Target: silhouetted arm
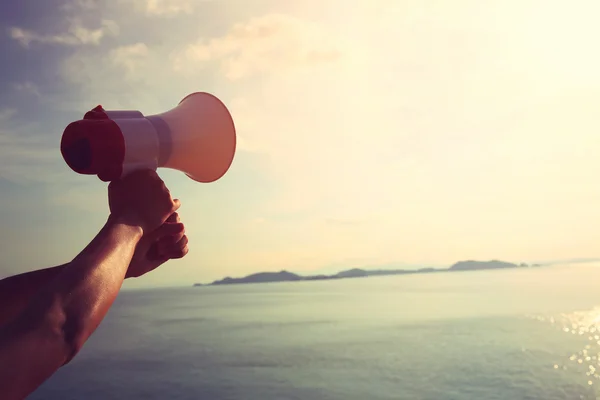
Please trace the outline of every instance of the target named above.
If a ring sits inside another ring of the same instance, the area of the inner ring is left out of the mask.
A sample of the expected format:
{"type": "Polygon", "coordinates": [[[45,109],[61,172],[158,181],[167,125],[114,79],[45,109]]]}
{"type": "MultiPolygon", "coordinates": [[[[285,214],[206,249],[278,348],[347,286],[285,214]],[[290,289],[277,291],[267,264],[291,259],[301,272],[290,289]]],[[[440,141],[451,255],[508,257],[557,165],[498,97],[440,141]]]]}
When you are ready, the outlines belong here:
{"type": "Polygon", "coordinates": [[[68,263],[59,266],[28,272],[13,276],[0,280],[0,327],[1,327],[16,317],[29,303],[35,294],[37,294],[42,288],[50,283],[54,278],[58,276],[68,263]]]}
{"type": "Polygon", "coordinates": [[[104,227],[86,248],[71,262],[62,267],[54,279],[35,296],[19,316],[8,324],[0,328],[0,386],[3,398],[7,400],[22,399],[32,392],[59,368],[70,361],[77,353],[102,320],[117,296],[138,242],[143,234],[141,227],[127,225],[118,219],[109,218],[104,227]]]}
{"type": "MultiPolygon", "coordinates": [[[[133,278],[141,276],[163,264],[170,259],[182,258],[187,252],[187,240],[183,226],[180,222],[179,215],[175,212],[160,228],[151,233],[146,235],[141,239],[133,259],[129,265],[126,278],[133,278]]],[[[24,273],[0,280],[0,327],[17,317],[31,301],[36,294],[55,279],[68,264],[24,273]]]]}

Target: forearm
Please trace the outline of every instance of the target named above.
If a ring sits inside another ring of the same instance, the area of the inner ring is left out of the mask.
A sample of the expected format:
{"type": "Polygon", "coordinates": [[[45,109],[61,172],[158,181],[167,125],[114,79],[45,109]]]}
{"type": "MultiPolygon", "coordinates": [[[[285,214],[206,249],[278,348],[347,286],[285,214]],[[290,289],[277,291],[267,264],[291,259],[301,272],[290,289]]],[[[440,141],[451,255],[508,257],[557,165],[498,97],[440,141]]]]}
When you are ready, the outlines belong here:
{"type": "Polygon", "coordinates": [[[3,398],[12,399],[22,399],[28,395],[59,368],[71,360],[98,326],[117,296],[136,246],[142,235],[142,228],[129,226],[117,220],[110,219],[90,244],[71,262],[63,267],[53,280],[36,294],[18,317],[0,328],[0,383],[3,398]]]}
{"type": "Polygon", "coordinates": [[[98,326],[117,296],[138,242],[143,235],[140,228],[127,225],[110,217],[105,226],[86,248],[68,264],[64,266],[58,275],[34,297],[24,313],[23,318],[39,319],[51,324],[63,334],[66,345],[71,353],[65,361],[69,360],[81,347],[98,326]]]}
{"type": "Polygon", "coordinates": [[[128,225],[117,220],[110,220],[105,227],[92,243],[79,255],[74,259],[66,270],[58,287],[62,298],[62,303],[67,319],[65,330],[74,341],[76,347],[80,348],[101,322],[116,298],[120,290],[137,245],[143,234],[141,228],[128,225]]]}
{"type": "Polygon", "coordinates": [[[45,286],[61,273],[67,264],[58,266],[29,272],[13,276],[0,280],[0,327],[14,318],[24,310],[34,296],[45,286]]]}
{"type": "Polygon", "coordinates": [[[8,277],[0,280],[0,326],[2,326],[10,321],[20,314],[30,302],[34,296],[60,274],[69,263],[57,266],[28,272],[8,277]]]}

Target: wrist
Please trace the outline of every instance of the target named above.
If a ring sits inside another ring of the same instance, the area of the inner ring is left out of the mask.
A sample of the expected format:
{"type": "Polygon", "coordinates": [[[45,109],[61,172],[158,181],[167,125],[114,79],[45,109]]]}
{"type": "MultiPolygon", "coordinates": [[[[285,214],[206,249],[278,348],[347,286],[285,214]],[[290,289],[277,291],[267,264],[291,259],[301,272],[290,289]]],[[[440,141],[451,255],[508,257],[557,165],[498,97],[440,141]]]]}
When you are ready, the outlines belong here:
{"type": "Polygon", "coordinates": [[[110,214],[108,220],[108,224],[114,226],[120,226],[127,230],[127,232],[133,235],[137,240],[141,239],[144,233],[143,229],[142,224],[136,222],[136,220],[133,216],[129,216],[122,214],[110,214]]]}

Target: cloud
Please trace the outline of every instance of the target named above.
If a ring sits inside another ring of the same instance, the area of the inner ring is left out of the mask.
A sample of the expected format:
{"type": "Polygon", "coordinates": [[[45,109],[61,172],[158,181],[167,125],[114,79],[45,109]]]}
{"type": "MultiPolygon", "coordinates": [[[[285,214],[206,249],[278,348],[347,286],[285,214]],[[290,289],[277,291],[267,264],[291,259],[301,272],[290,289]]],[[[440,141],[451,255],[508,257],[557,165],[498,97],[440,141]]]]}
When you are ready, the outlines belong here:
{"type": "Polygon", "coordinates": [[[195,3],[199,2],[199,0],[135,0],[135,6],[146,14],[151,16],[172,17],[182,14],[189,14],[193,13],[195,3]]]}
{"type": "Polygon", "coordinates": [[[111,50],[108,57],[113,66],[122,67],[125,71],[126,77],[130,79],[135,76],[139,76],[140,69],[147,61],[149,54],[148,46],[144,43],[137,43],[132,45],[119,47],[111,50]]]}
{"type": "Polygon", "coordinates": [[[297,67],[334,62],[342,58],[343,52],[339,45],[334,43],[323,29],[297,18],[279,14],[271,14],[251,19],[244,23],[235,24],[224,36],[210,39],[201,38],[195,43],[189,45],[172,57],[173,67],[177,73],[193,74],[199,67],[211,62],[218,63],[223,74],[230,80],[237,80],[259,74],[282,72],[297,67]]]}
{"type": "Polygon", "coordinates": [[[75,18],[70,20],[67,32],[52,34],[43,34],[17,27],[13,27],[9,29],[9,36],[20,43],[23,47],[27,48],[33,43],[62,45],[67,46],[90,45],[99,45],[102,39],[108,36],[116,36],[119,32],[119,28],[116,22],[112,20],[102,20],[99,28],[92,29],[84,26],[79,19],[75,18]]]}
{"type": "Polygon", "coordinates": [[[17,112],[13,109],[2,109],[0,113],[0,160],[0,178],[19,183],[24,182],[46,183],[56,181],[63,178],[66,169],[57,168],[61,161],[61,156],[54,139],[46,135],[36,134],[42,129],[34,123],[19,124],[15,119],[17,112]]]}
{"type": "Polygon", "coordinates": [[[16,114],[17,110],[13,108],[7,108],[0,110],[0,122],[3,123],[7,122],[16,114]]]}
{"type": "MultiPolygon", "coordinates": [[[[74,88],[69,95],[70,99],[63,98],[60,103],[63,108],[70,108],[91,98],[107,107],[133,107],[149,112],[162,111],[189,93],[191,87],[210,86],[221,80],[243,84],[248,81],[240,79],[260,75],[269,79],[271,75],[285,75],[289,72],[311,73],[320,67],[336,65],[342,58],[351,59],[349,46],[337,37],[327,32],[326,27],[316,25],[295,17],[278,14],[269,14],[232,25],[225,35],[181,42],[166,38],[158,43],[152,42],[152,35],[145,41],[122,42],[120,46],[110,49],[80,46],[67,58],[63,60],[60,72],[66,83],[74,88]]],[[[240,149],[255,151],[254,144],[245,138],[244,132],[240,131],[240,149]]],[[[230,83],[223,83],[220,98],[231,92],[237,92],[238,88],[230,83]]],[[[160,29],[172,29],[170,21],[161,22],[160,29]]],[[[132,21],[132,27],[138,22],[132,21]]],[[[180,29],[188,29],[184,25],[180,29]]]]}
{"type": "Polygon", "coordinates": [[[51,189],[44,192],[46,197],[47,204],[55,206],[75,208],[89,213],[106,211],[106,184],[102,182],[95,176],[79,175],[70,170],[63,161],[56,138],[49,135],[40,134],[41,128],[36,122],[21,122],[17,120],[18,113],[16,109],[0,109],[0,175],[0,181],[5,180],[22,185],[50,185],[51,189]]]}
{"type": "Polygon", "coordinates": [[[61,9],[67,12],[77,11],[84,10],[92,10],[98,8],[99,4],[99,0],[72,0],[62,5],[61,9]]]}
{"type": "Polygon", "coordinates": [[[80,98],[77,107],[89,99],[108,108],[134,108],[146,113],[161,112],[174,104],[193,87],[211,86],[220,79],[226,80],[216,94],[225,101],[233,115],[239,137],[238,151],[259,153],[264,161],[259,170],[280,185],[277,193],[264,202],[264,209],[255,211],[270,221],[270,216],[311,209],[327,203],[316,217],[312,227],[326,226],[335,231],[345,228],[356,230],[351,224],[324,224],[324,218],[349,220],[358,207],[362,213],[356,219],[372,218],[373,201],[382,206],[379,213],[386,209],[391,201],[386,193],[387,186],[368,175],[378,175],[381,180],[394,178],[393,168],[378,171],[375,166],[387,162],[375,151],[385,148],[393,152],[386,139],[374,140],[371,135],[384,133],[381,127],[387,122],[373,115],[374,107],[365,107],[362,100],[371,94],[363,90],[369,85],[363,66],[363,49],[330,32],[327,26],[280,14],[268,14],[231,25],[225,34],[180,44],[173,47],[144,42],[125,43],[113,49],[79,48],[63,63],[62,75],[80,98]],[[362,191],[356,188],[357,180],[364,182],[362,191]]]}
{"type": "Polygon", "coordinates": [[[32,95],[35,97],[40,98],[42,97],[41,93],[39,90],[38,86],[34,83],[30,81],[26,81],[24,82],[16,83],[14,84],[14,88],[17,92],[32,95]]]}
{"type": "Polygon", "coordinates": [[[172,76],[168,64],[164,62],[165,55],[145,43],[140,42],[131,44],[125,44],[106,51],[99,51],[89,48],[80,48],[68,57],[64,59],[59,72],[66,84],[75,89],[67,96],[60,99],[60,108],[81,112],[82,103],[86,108],[101,104],[107,109],[132,108],[140,110],[146,113],[164,111],[164,107],[172,107],[174,102],[181,99],[171,98],[178,95],[177,87],[190,87],[189,83],[172,76]]]}

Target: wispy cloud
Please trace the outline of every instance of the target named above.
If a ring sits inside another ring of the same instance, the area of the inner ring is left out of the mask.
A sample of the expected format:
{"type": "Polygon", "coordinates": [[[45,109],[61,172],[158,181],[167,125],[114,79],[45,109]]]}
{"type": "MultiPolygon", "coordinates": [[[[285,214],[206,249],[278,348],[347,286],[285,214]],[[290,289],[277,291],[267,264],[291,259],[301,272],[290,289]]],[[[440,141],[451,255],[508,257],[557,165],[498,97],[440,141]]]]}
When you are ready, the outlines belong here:
{"type": "Polygon", "coordinates": [[[142,10],[147,14],[153,16],[173,17],[182,14],[191,14],[194,10],[195,3],[200,2],[197,0],[136,0],[135,2],[137,7],[142,10]]]}
{"type": "Polygon", "coordinates": [[[341,48],[332,42],[319,27],[297,18],[279,14],[270,14],[258,18],[254,18],[244,23],[235,24],[224,36],[210,39],[203,38],[187,46],[173,57],[173,66],[176,72],[192,73],[208,62],[217,62],[225,76],[232,81],[266,72],[283,72],[291,68],[333,62],[341,58],[343,53],[341,48]]]}
{"type": "Polygon", "coordinates": [[[20,43],[23,47],[28,48],[33,43],[63,45],[67,46],[90,45],[99,45],[102,39],[108,36],[116,36],[119,32],[119,28],[116,22],[112,20],[102,20],[99,28],[91,28],[84,26],[79,19],[75,18],[70,21],[67,31],[58,33],[44,34],[18,27],[11,27],[8,31],[10,37],[20,43]]]}
{"type": "Polygon", "coordinates": [[[157,79],[157,77],[170,76],[168,66],[164,61],[164,55],[142,42],[132,43],[101,51],[94,51],[97,49],[83,48],[79,49],[63,60],[60,73],[67,85],[78,89],[68,98],[62,98],[60,102],[63,108],[72,110],[76,107],[80,112],[82,103],[89,107],[94,105],[89,103],[90,99],[97,103],[109,108],[133,108],[141,110],[146,113],[161,110],[165,106],[160,106],[162,99],[161,95],[173,89],[184,84],[176,76],[169,79],[157,79]]]}
{"type": "Polygon", "coordinates": [[[108,58],[112,64],[118,67],[122,67],[125,71],[128,77],[131,77],[139,75],[139,70],[147,61],[149,50],[148,46],[144,43],[138,43],[131,45],[118,47],[110,51],[108,58]]]}
{"type": "Polygon", "coordinates": [[[33,123],[27,124],[20,124],[14,119],[17,114],[16,109],[2,109],[0,113],[0,160],[0,178],[19,183],[26,182],[39,182],[46,183],[58,180],[67,172],[66,168],[60,168],[61,156],[55,141],[44,135],[36,134],[40,128],[33,123]]]}
{"type": "Polygon", "coordinates": [[[28,95],[32,95],[37,98],[42,98],[42,95],[37,85],[34,83],[30,81],[26,81],[24,82],[20,82],[13,85],[15,90],[20,93],[26,94],[28,95]]]}
{"type": "Polygon", "coordinates": [[[68,168],[62,159],[56,138],[41,134],[40,126],[36,122],[24,123],[18,120],[18,113],[16,109],[6,109],[0,110],[0,173],[0,179],[23,185],[51,185],[51,189],[45,192],[47,203],[54,206],[74,208],[88,212],[103,212],[107,210],[106,191],[106,185],[93,176],[84,176],[76,174],[68,168]]]}
{"type": "MultiPolygon", "coordinates": [[[[237,81],[254,76],[284,75],[288,72],[306,70],[323,65],[332,65],[349,53],[347,45],[334,36],[325,32],[322,27],[294,17],[278,14],[270,14],[233,25],[225,35],[199,40],[195,38],[188,42],[175,43],[171,46],[139,41],[124,43],[115,48],[79,47],[63,61],[61,73],[68,84],[78,87],[78,93],[85,99],[93,97],[112,107],[133,107],[160,110],[163,106],[157,106],[164,97],[159,94],[185,95],[191,84],[197,86],[216,79],[233,80],[237,81]],[[168,80],[155,78],[159,76],[169,76],[168,80]]],[[[240,131],[240,148],[247,150],[254,149],[252,141],[246,140],[244,131],[240,131]]]]}
{"type": "Polygon", "coordinates": [[[99,8],[99,0],[71,0],[61,5],[61,9],[67,12],[74,12],[84,10],[91,10],[99,8]]]}
{"type": "Polygon", "coordinates": [[[6,108],[0,110],[0,123],[6,123],[16,114],[17,110],[13,108],[6,108]]]}

